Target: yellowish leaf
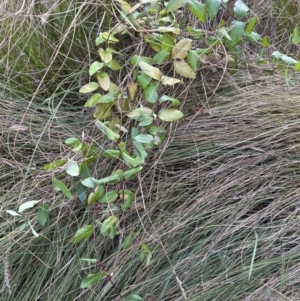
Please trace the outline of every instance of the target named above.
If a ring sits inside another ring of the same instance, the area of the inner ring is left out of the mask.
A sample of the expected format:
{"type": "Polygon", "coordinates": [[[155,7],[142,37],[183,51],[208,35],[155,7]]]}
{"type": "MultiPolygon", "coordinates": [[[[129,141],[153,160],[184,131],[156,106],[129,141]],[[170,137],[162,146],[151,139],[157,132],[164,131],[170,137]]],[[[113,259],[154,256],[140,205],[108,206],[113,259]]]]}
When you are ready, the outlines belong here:
{"type": "Polygon", "coordinates": [[[162,76],[161,81],[163,85],[170,85],[170,86],[178,83],[182,84],[183,82],[183,81],[179,79],[173,78],[166,76],[162,76]]]}
{"type": "Polygon", "coordinates": [[[193,70],[185,61],[181,60],[182,61],[175,61],[174,66],[176,73],[177,73],[182,76],[188,78],[194,79],[196,78],[196,74],[193,70]]]}
{"type": "Polygon", "coordinates": [[[161,77],[161,73],[159,69],[148,64],[142,61],[139,62],[140,67],[144,73],[150,77],[159,81],[161,77]]]}
{"type": "Polygon", "coordinates": [[[172,53],[172,57],[174,58],[183,59],[188,55],[188,51],[191,50],[192,46],[192,40],[190,39],[181,39],[173,48],[172,53]]]}

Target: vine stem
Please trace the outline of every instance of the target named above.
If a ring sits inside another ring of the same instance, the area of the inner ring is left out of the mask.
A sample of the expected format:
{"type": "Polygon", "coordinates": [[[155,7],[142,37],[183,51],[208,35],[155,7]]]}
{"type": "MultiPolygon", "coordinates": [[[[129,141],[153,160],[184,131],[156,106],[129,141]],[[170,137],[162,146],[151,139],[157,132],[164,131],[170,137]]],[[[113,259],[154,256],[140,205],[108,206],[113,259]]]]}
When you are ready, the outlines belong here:
{"type": "MultiPolygon", "coordinates": [[[[124,299],[122,295],[120,290],[113,281],[110,275],[108,274],[104,265],[102,262],[99,262],[99,264],[102,270],[106,272],[107,274],[106,276],[114,289],[118,295],[121,301],[125,300],[124,299]]],[[[96,202],[95,207],[94,214],[94,218],[97,219],[99,210],[99,206],[98,202],[96,202]]],[[[94,233],[93,242],[94,246],[94,250],[96,250],[97,234],[95,230],[94,233]]]]}

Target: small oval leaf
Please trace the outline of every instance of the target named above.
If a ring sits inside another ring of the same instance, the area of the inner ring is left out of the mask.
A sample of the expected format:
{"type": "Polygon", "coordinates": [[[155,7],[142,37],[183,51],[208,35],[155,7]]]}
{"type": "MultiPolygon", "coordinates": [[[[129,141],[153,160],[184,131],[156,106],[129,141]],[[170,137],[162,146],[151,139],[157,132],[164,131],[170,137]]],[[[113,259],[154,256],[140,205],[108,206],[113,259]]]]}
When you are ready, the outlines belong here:
{"type": "Polygon", "coordinates": [[[174,109],[163,109],[158,113],[158,117],[162,120],[164,121],[171,122],[181,119],[183,117],[183,113],[181,111],[174,109]]]}
{"type": "Polygon", "coordinates": [[[91,237],[94,232],[94,227],[91,225],[86,225],[79,229],[78,230],[75,235],[74,235],[70,241],[72,243],[78,243],[91,237]]]}

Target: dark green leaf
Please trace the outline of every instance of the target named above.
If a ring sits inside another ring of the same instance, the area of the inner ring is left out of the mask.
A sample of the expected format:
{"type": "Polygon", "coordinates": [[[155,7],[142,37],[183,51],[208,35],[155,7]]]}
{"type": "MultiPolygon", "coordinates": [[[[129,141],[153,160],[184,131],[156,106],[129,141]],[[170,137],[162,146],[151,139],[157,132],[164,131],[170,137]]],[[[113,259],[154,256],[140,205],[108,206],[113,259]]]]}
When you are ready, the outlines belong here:
{"type": "Polygon", "coordinates": [[[252,17],[248,23],[245,30],[246,33],[251,34],[258,19],[257,15],[253,17],[252,17]]]}
{"type": "Polygon", "coordinates": [[[85,201],[87,197],[87,190],[85,186],[80,182],[78,182],[76,186],[76,192],[79,199],[81,203],[85,202],[85,201]]]}
{"type": "Polygon", "coordinates": [[[206,3],[208,14],[210,18],[214,18],[218,12],[220,8],[221,4],[221,0],[206,0],[206,3]]]}
{"type": "Polygon", "coordinates": [[[205,5],[201,3],[196,0],[189,0],[187,4],[188,8],[192,14],[194,14],[198,19],[200,21],[203,23],[206,23],[206,7],[205,5]]]}
{"type": "Polygon", "coordinates": [[[63,194],[70,199],[74,197],[73,196],[69,189],[68,189],[64,183],[59,180],[55,178],[54,179],[54,190],[58,191],[62,191],[63,194]]]}
{"type": "Polygon", "coordinates": [[[137,80],[140,85],[143,89],[147,89],[145,88],[150,84],[151,80],[151,77],[147,76],[145,73],[141,73],[141,74],[137,76],[137,80]]]}
{"type": "Polygon", "coordinates": [[[41,204],[38,209],[38,218],[41,225],[42,226],[44,226],[48,220],[49,212],[49,206],[46,204],[41,204]]]}
{"type": "Polygon", "coordinates": [[[107,276],[105,272],[100,272],[95,274],[90,274],[82,280],[80,287],[82,289],[91,287],[94,284],[100,281],[107,276]]]}
{"type": "Polygon", "coordinates": [[[158,83],[150,83],[144,90],[144,96],[147,101],[151,103],[156,103],[158,99],[158,94],[157,92],[159,85],[158,83]]]}
{"type": "Polygon", "coordinates": [[[194,50],[190,50],[192,51],[189,51],[187,58],[188,63],[193,70],[194,71],[196,72],[198,68],[200,57],[198,53],[194,50]]]}
{"type": "Polygon", "coordinates": [[[160,103],[167,101],[171,101],[173,107],[178,107],[180,105],[180,101],[176,98],[165,95],[163,95],[159,100],[160,103]]]}
{"type": "Polygon", "coordinates": [[[91,225],[86,225],[79,229],[78,230],[75,235],[74,235],[70,241],[70,242],[75,244],[87,239],[91,237],[94,232],[94,227],[91,225]]]}
{"type": "Polygon", "coordinates": [[[184,6],[188,1],[189,0],[170,0],[168,3],[167,8],[166,6],[166,11],[167,13],[175,11],[184,6]]]}
{"type": "Polygon", "coordinates": [[[230,38],[231,36],[232,41],[228,41],[228,45],[231,47],[235,46],[241,39],[243,35],[245,26],[245,23],[243,22],[238,21],[234,20],[231,24],[232,28],[229,32],[230,38]]]}
{"type": "Polygon", "coordinates": [[[170,52],[175,44],[174,34],[170,33],[165,33],[162,35],[161,44],[161,48],[162,50],[166,50],[170,52]]]}
{"type": "Polygon", "coordinates": [[[131,180],[133,178],[142,170],[142,166],[139,166],[139,167],[125,171],[123,174],[123,178],[127,181],[131,180]]]}
{"type": "Polygon", "coordinates": [[[162,64],[166,62],[170,57],[170,51],[166,49],[163,49],[163,50],[157,53],[153,58],[156,64],[162,64]]]}

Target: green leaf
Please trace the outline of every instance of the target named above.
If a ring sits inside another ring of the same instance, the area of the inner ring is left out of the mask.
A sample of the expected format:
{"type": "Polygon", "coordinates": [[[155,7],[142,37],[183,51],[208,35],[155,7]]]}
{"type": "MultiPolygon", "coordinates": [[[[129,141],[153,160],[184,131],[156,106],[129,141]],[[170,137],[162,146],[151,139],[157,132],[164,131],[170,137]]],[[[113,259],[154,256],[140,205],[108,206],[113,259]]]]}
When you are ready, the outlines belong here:
{"type": "Polygon", "coordinates": [[[22,216],[20,214],[12,210],[6,210],[6,214],[7,213],[13,216],[22,216]]]}
{"type": "Polygon", "coordinates": [[[139,142],[142,143],[148,144],[152,143],[154,139],[152,135],[146,134],[142,134],[135,136],[135,138],[134,139],[139,142]]]}
{"type": "Polygon", "coordinates": [[[79,174],[79,167],[77,163],[73,160],[69,160],[67,164],[66,172],[70,175],[73,176],[78,176],[79,174]]]}
{"type": "Polygon", "coordinates": [[[150,77],[159,81],[161,77],[161,73],[159,69],[148,64],[142,61],[139,64],[140,67],[143,72],[150,77]]]}
{"type": "Polygon", "coordinates": [[[76,193],[81,203],[85,202],[85,201],[87,197],[87,190],[85,186],[80,182],[78,182],[76,186],[76,193]]]}
{"type": "Polygon", "coordinates": [[[248,23],[245,30],[246,33],[251,34],[251,33],[253,30],[258,19],[257,15],[253,17],[252,17],[248,23]]]}
{"type": "MultiPolygon", "coordinates": [[[[127,235],[124,239],[124,240],[121,246],[123,248],[121,249],[125,249],[127,248],[131,245],[132,241],[132,237],[131,235],[127,235]]],[[[124,211],[126,211],[125,209],[124,211]]]]}
{"type": "Polygon", "coordinates": [[[231,36],[232,41],[228,41],[228,45],[231,47],[235,46],[241,39],[243,35],[245,26],[245,23],[243,22],[238,21],[234,20],[231,24],[232,28],[229,32],[230,38],[231,36]]]}
{"type": "Polygon", "coordinates": [[[261,42],[263,47],[265,48],[270,46],[270,42],[268,37],[266,36],[262,38],[262,42],[261,42]]]}
{"type": "Polygon", "coordinates": [[[137,108],[135,109],[131,112],[127,114],[128,117],[135,120],[141,120],[139,119],[145,115],[149,115],[152,116],[153,114],[153,110],[147,107],[140,107],[142,108],[137,108]]]}
{"type": "Polygon", "coordinates": [[[118,194],[116,190],[112,190],[107,192],[103,195],[102,196],[99,200],[100,203],[105,204],[111,203],[115,201],[116,199],[117,201],[118,195],[118,194]]]}
{"type": "Polygon", "coordinates": [[[103,157],[111,159],[119,159],[120,155],[120,151],[118,150],[111,149],[109,150],[105,150],[102,154],[103,157]]]}
{"type": "Polygon", "coordinates": [[[134,168],[139,166],[144,163],[144,162],[143,158],[138,158],[140,157],[134,158],[126,153],[121,151],[121,154],[122,158],[127,165],[134,168]]]}
{"type": "Polygon", "coordinates": [[[180,101],[176,98],[165,95],[163,95],[159,100],[160,103],[167,101],[171,101],[173,107],[178,107],[180,105],[180,101]]]}
{"type": "Polygon", "coordinates": [[[76,146],[77,144],[81,142],[80,140],[74,137],[70,137],[72,138],[68,138],[65,140],[65,144],[72,147],[76,146]]]}
{"type": "Polygon", "coordinates": [[[121,67],[119,63],[115,60],[112,59],[112,60],[107,63],[106,64],[107,67],[115,71],[117,71],[121,69],[121,67]]]}
{"type": "Polygon", "coordinates": [[[69,189],[68,189],[64,183],[59,180],[55,178],[54,177],[54,182],[53,180],[54,186],[54,190],[57,191],[62,191],[62,192],[66,197],[70,199],[74,197],[73,196],[69,189]]]}
{"type": "Polygon", "coordinates": [[[159,134],[163,134],[167,131],[162,127],[152,125],[149,129],[149,132],[154,136],[158,135],[159,134]]]}
{"type": "Polygon", "coordinates": [[[82,185],[84,185],[86,187],[91,188],[95,188],[96,186],[96,185],[95,181],[98,180],[92,177],[88,177],[90,178],[87,178],[81,181],[82,185]]]}
{"type": "Polygon", "coordinates": [[[295,64],[294,69],[294,71],[300,71],[300,61],[299,61],[295,64]]]}
{"type": "Polygon", "coordinates": [[[44,166],[44,170],[49,171],[51,171],[65,164],[68,161],[65,159],[60,159],[56,161],[55,161],[44,166]]]}
{"type": "Polygon", "coordinates": [[[82,280],[80,287],[82,289],[91,287],[91,286],[100,281],[104,278],[106,277],[106,272],[101,272],[94,274],[90,274],[82,280]]]}
{"type": "Polygon", "coordinates": [[[143,298],[139,297],[141,296],[135,295],[130,295],[126,297],[125,296],[125,301],[143,301],[143,298]]]}
{"type": "Polygon", "coordinates": [[[93,62],[90,66],[89,71],[89,75],[91,76],[100,70],[104,65],[104,64],[98,61],[93,62]]]}
{"type": "Polygon", "coordinates": [[[221,38],[224,38],[230,41],[232,40],[230,36],[225,28],[218,28],[216,31],[217,35],[221,38]]]}
{"type": "Polygon", "coordinates": [[[44,226],[48,220],[49,212],[49,206],[46,204],[41,204],[38,209],[38,218],[41,225],[42,226],[44,226]]]}
{"type": "Polygon", "coordinates": [[[151,77],[150,77],[144,73],[142,73],[137,76],[137,80],[140,86],[144,89],[146,89],[146,87],[150,84],[151,80],[151,77]]]}
{"type": "Polygon", "coordinates": [[[80,242],[89,238],[93,235],[94,231],[94,227],[91,225],[87,225],[77,230],[76,234],[74,235],[70,241],[70,242],[75,244],[80,242]]]}
{"type": "Polygon", "coordinates": [[[140,62],[144,62],[150,65],[152,65],[152,58],[143,56],[135,55],[130,59],[131,64],[135,66],[138,66],[140,62]]]}
{"type": "Polygon", "coordinates": [[[112,238],[118,233],[117,231],[117,227],[118,221],[119,221],[117,216],[111,215],[113,216],[108,217],[102,224],[100,228],[100,231],[103,236],[109,236],[107,237],[112,238]]]}
{"type": "Polygon", "coordinates": [[[172,51],[173,46],[175,45],[175,41],[174,36],[172,33],[165,33],[162,35],[161,42],[161,47],[162,51],[165,50],[169,51],[168,52],[172,51]]]}
{"type": "Polygon", "coordinates": [[[237,18],[246,16],[249,10],[248,6],[242,1],[241,0],[237,0],[234,5],[234,16],[237,18]]]}
{"type": "Polygon", "coordinates": [[[281,59],[283,61],[287,64],[292,65],[296,65],[294,64],[298,63],[298,61],[294,59],[293,58],[288,56],[284,54],[282,54],[281,59]]]}
{"type": "Polygon", "coordinates": [[[139,166],[139,167],[125,171],[123,174],[123,178],[127,181],[131,180],[133,178],[142,170],[142,166],[139,166]]]}
{"type": "Polygon", "coordinates": [[[105,43],[105,40],[102,35],[102,33],[100,33],[100,35],[96,38],[95,42],[96,46],[97,46],[103,43],[104,41],[105,43]]]}
{"type": "Polygon", "coordinates": [[[120,192],[120,198],[121,198],[124,200],[124,204],[122,206],[122,210],[125,211],[129,210],[131,207],[135,197],[135,194],[131,191],[127,189],[126,189],[120,192]]]}
{"type": "Polygon", "coordinates": [[[188,55],[188,51],[190,51],[192,47],[192,40],[190,39],[185,38],[181,40],[173,47],[172,54],[172,56],[175,60],[177,58],[182,60],[188,55]]]}
{"type": "Polygon", "coordinates": [[[174,78],[166,76],[162,76],[161,81],[161,82],[163,85],[167,85],[172,86],[178,83],[181,84],[183,84],[183,81],[179,79],[174,78]]]}
{"type": "Polygon", "coordinates": [[[110,93],[100,96],[98,100],[97,99],[97,104],[100,103],[111,103],[115,101],[115,97],[114,94],[110,93]]]}
{"type": "Polygon", "coordinates": [[[203,23],[206,23],[206,7],[205,5],[201,3],[196,0],[189,0],[187,4],[187,6],[191,13],[196,16],[199,21],[203,23]]]}
{"type": "Polygon", "coordinates": [[[158,99],[158,94],[157,92],[159,85],[158,83],[150,83],[144,90],[144,96],[147,101],[151,103],[156,103],[158,99]]]}
{"type": "MultiPolygon", "coordinates": [[[[120,182],[121,180],[121,175],[117,173],[116,173],[114,174],[113,174],[109,176],[102,178],[98,180],[97,179],[93,179],[93,182],[98,185],[101,184],[116,184],[120,182]]],[[[82,181],[83,185],[86,185],[83,183],[82,181]]]]}
{"type": "Polygon", "coordinates": [[[183,113],[181,111],[174,109],[163,109],[159,111],[158,116],[161,120],[169,122],[175,121],[181,119],[183,117],[183,113]]]}
{"type": "Polygon", "coordinates": [[[106,72],[102,71],[97,74],[97,79],[100,86],[103,90],[107,91],[109,89],[110,85],[110,78],[108,74],[106,72]]]}
{"type": "Polygon", "coordinates": [[[27,209],[34,207],[36,204],[40,202],[41,201],[30,201],[26,202],[19,206],[18,213],[21,213],[27,209]]]}
{"type": "Polygon", "coordinates": [[[113,36],[110,32],[104,32],[103,31],[102,36],[105,40],[107,40],[111,42],[118,42],[119,40],[113,36]]]}
{"type": "Polygon", "coordinates": [[[254,43],[258,43],[260,38],[260,35],[255,32],[251,32],[251,34],[249,34],[245,32],[244,35],[245,38],[249,41],[254,43]]]}
{"type": "Polygon", "coordinates": [[[182,61],[175,61],[174,64],[175,65],[174,68],[176,72],[177,73],[182,76],[188,78],[194,79],[196,78],[196,74],[193,70],[185,61],[181,60],[182,61]]]}
{"type": "Polygon", "coordinates": [[[221,4],[221,0],[206,0],[206,5],[209,17],[212,18],[214,18],[218,12],[220,8],[221,4]]]}
{"type": "Polygon", "coordinates": [[[190,50],[192,51],[189,51],[187,58],[188,63],[191,68],[196,72],[198,68],[200,57],[198,53],[194,50],[190,50]]]}
{"type": "Polygon", "coordinates": [[[84,106],[85,108],[89,107],[93,107],[96,106],[99,101],[99,99],[100,99],[102,95],[98,93],[94,93],[86,102],[84,106]]]}
{"type": "Polygon", "coordinates": [[[293,31],[292,38],[292,43],[296,45],[298,45],[299,41],[299,27],[300,26],[296,25],[293,31]]]}
{"type": "Polygon", "coordinates": [[[102,60],[105,64],[109,63],[112,59],[112,53],[108,52],[107,52],[102,48],[99,49],[99,54],[102,60]]]}
{"type": "Polygon", "coordinates": [[[96,120],[95,123],[96,127],[103,133],[111,140],[113,141],[117,141],[120,137],[120,135],[114,132],[103,123],[100,121],[96,120]]]}
{"type": "Polygon", "coordinates": [[[94,82],[91,82],[87,84],[82,87],[79,91],[81,93],[89,93],[94,91],[98,89],[99,86],[98,83],[94,82]]]}
{"type": "Polygon", "coordinates": [[[202,40],[201,39],[203,38],[204,34],[204,30],[200,29],[197,29],[190,26],[187,26],[187,30],[190,34],[192,36],[196,39],[202,40]]]}
{"type": "Polygon", "coordinates": [[[157,53],[153,58],[154,62],[157,64],[162,64],[166,62],[170,57],[170,51],[167,49],[163,49],[163,50],[157,53]]]}
{"type": "Polygon", "coordinates": [[[189,1],[187,0],[170,0],[168,3],[167,8],[166,6],[166,11],[167,13],[175,11],[184,6],[185,6],[185,4],[189,1]]]}

